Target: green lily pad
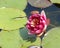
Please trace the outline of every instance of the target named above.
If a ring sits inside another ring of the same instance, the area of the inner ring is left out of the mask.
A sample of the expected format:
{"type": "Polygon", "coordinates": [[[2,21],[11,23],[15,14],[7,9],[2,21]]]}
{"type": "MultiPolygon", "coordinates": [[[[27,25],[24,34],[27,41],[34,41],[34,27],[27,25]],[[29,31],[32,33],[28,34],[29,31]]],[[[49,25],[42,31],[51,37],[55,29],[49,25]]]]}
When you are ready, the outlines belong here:
{"type": "Polygon", "coordinates": [[[51,0],[52,3],[59,3],[60,5],[60,0],[51,0]]]}
{"type": "Polygon", "coordinates": [[[58,28],[54,28],[47,32],[49,33],[44,37],[43,42],[43,47],[46,48],[60,48],[60,27],[56,27],[58,28]]]}
{"type": "Polygon", "coordinates": [[[17,8],[21,10],[24,10],[27,4],[27,0],[0,0],[0,7],[8,7],[13,8],[17,8]]]}
{"type": "Polygon", "coordinates": [[[36,38],[36,40],[34,42],[35,36],[29,36],[27,33],[27,29],[25,28],[22,29],[18,30],[20,29],[12,31],[7,32],[9,31],[3,31],[3,29],[0,33],[0,47],[5,48],[26,48],[30,46],[35,45],[40,46],[40,42],[41,42],[40,38],[36,38]],[[22,34],[22,32],[23,32],[23,33],[22,34]],[[22,36],[23,36],[23,37],[22,38],[22,36]],[[32,41],[32,42],[31,43],[31,41],[32,41]]]}
{"type": "Polygon", "coordinates": [[[5,48],[20,48],[21,44],[21,40],[19,39],[21,39],[19,35],[19,30],[15,30],[13,31],[9,31],[11,32],[5,31],[0,32],[0,47],[5,48]]]}
{"type": "Polygon", "coordinates": [[[24,12],[18,9],[10,8],[0,8],[0,29],[8,30],[12,30],[17,29],[21,27],[24,27],[25,23],[26,25],[27,18],[25,17],[26,15],[24,12]]]}

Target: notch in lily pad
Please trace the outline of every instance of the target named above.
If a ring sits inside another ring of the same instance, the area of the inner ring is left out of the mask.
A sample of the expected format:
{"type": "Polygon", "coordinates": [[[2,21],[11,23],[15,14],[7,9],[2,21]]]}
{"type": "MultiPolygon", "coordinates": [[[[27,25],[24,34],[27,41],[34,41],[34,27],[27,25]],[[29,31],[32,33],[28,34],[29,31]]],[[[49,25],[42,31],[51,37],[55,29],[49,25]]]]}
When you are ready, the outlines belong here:
{"type": "Polygon", "coordinates": [[[26,15],[24,12],[24,11],[18,9],[10,8],[2,8],[4,9],[0,8],[0,28],[6,30],[13,30],[18,29],[22,27],[24,27],[24,25],[25,25],[27,20],[26,15]],[[16,18],[17,16],[17,19],[20,18],[19,20],[12,19],[12,18],[16,18]],[[21,24],[21,22],[22,22],[22,23],[21,24]]]}

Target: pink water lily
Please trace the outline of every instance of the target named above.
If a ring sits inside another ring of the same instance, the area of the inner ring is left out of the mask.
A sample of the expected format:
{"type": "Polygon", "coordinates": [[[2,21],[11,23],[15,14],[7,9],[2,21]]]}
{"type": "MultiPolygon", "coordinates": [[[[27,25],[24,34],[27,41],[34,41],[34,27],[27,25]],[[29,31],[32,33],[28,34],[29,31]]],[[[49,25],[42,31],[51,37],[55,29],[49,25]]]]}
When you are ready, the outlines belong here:
{"type": "Polygon", "coordinates": [[[48,24],[47,25],[47,20],[46,15],[44,11],[44,10],[40,13],[42,14],[37,13],[33,13],[29,18],[27,22],[26,26],[29,31],[28,33],[31,34],[39,35],[43,33],[46,29],[48,24]]]}

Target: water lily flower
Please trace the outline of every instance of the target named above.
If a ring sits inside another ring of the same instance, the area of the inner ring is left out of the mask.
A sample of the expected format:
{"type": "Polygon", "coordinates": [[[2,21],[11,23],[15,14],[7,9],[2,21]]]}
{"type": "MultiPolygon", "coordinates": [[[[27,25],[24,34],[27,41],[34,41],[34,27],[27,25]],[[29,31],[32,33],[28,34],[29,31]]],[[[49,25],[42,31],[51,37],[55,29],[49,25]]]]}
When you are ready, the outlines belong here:
{"type": "Polygon", "coordinates": [[[46,13],[45,15],[44,9],[41,13],[40,15],[39,12],[35,11],[36,12],[31,12],[31,15],[28,20],[26,26],[29,31],[28,34],[33,34],[38,35],[42,35],[46,29],[48,25],[47,22],[46,13]]]}

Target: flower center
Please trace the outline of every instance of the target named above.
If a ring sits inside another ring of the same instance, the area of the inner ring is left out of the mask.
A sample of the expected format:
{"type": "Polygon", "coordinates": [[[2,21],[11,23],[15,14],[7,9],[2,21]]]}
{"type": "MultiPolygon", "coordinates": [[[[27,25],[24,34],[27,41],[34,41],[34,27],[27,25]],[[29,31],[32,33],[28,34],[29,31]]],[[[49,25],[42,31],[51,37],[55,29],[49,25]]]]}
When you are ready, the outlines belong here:
{"type": "Polygon", "coordinates": [[[39,19],[33,19],[31,23],[33,27],[34,25],[34,27],[39,24],[39,19]]]}

